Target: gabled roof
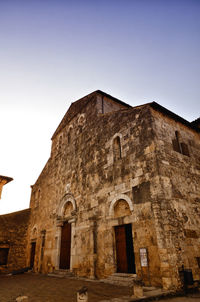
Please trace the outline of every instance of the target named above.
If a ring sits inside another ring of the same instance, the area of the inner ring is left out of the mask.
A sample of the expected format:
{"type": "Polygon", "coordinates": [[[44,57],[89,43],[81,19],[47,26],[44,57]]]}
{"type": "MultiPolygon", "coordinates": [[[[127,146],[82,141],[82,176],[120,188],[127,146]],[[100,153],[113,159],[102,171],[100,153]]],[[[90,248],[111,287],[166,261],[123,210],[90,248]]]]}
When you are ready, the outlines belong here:
{"type": "Polygon", "coordinates": [[[54,133],[52,137],[52,139],[64,128],[66,124],[70,122],[77,114],[82,112],[82,110],[90,101],[94,100],[97,95],[102,95],[103,97],[107,97],[115,102],[120,104],[128,108],[132,108],[133,107],[116,98],[100,90],[97,90],[93,92],[76,101],[72,103],[71,104],[68,110],[61,121],[59,125],[54,133]]]}
{"type": "MultiPolygon", "coordinates": [[[[133,107],[114,97],[100,90],[97,90],[93,92],[76,101],[72,103],[63,118],[53,135],[52,140],[65,126],[68,123],[79,113],[81,113],[83,108],[90,102],[94,100],[99,95],[106,97],[112,100],[117,103],[122,105],[128,109],[130,108],[134,108],[139,107],[137,106],[133,107]]],[[[164,114],[181,123],[197,131],[198,132],[200,132],[200,130],[198,127],[200,118],[195,121],[191,123],[183,118],[162,106],[155,102],[151,102],[140,106],[144,106],[148,105],[154,109],[164,114]]]]}
{"type": "Polygon", "coordinates": [[[118,103],[128,108],[132,108],[132,106],[114,97],[100,90],[97,90],[93,93],[99,94],[108,98],[111,99],[117,103],[118,103]]]}

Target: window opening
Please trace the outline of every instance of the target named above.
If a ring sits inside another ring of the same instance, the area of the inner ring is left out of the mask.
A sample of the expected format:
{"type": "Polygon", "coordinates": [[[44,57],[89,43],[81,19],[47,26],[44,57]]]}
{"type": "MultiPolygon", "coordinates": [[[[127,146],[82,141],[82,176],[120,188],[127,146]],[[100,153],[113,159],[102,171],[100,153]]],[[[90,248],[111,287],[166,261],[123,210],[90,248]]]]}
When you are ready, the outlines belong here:
{"type": "Polygon", "coordinates": [[[113,141],[113,151],[114,161],[118,161],[116,160],[121,159],[121,145],[120,138],[118,135],[113,141]]]}
{"type": "Polygon", "coordinates": [[[189,156],[190,156],[188,147],[186,143],[182,142],[181,141],[181,137],[179,132],[177,131],[175,131],[175,139],[172,140],[173,150],[184,155],[189,156]]]}

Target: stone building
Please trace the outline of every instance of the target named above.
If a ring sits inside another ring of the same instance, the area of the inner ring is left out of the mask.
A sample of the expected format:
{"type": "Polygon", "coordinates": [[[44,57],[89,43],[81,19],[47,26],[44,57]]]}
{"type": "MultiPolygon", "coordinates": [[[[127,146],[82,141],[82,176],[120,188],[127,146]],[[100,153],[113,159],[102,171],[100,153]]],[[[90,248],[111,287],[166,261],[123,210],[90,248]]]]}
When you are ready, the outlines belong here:
{"type": "Polygon", "coordinates": [[[31,213],[28,233],[27,262],[35,271],[45,273],[60,269],[71,270],[75,275],[93,278],[105,278],[114,273],[123,273],[136,274],[141,277],[145,283],[166,288],[179,287],[179,269],[182,265],[193,270],[193,277],[199,280],[200,266],[200,141],[199,119],[191,123],[154,102],[139,106],[133,107],[103,92],[98,90],[72,103],[52,137],[51,155],[32,189],[30,205],[31,213]]]}
{"type": "MultiPolygon", "coordinates": [[[[27,233],[28,225],[29,221],[30,209],[25,210],[16,212],[4,215],[0,215],[0,273],[5,273],[10,272],[14,270],[20,269],[26,266],[26,257],[27,237],[27,233]]],[[[9,182],[13,180],[13,178],[5,176],[0,175],[0,199],[3,186],[9,182]]]]}
{"type": "Polygon", "coordinates": [[[30,209],[26,209],[24,210],[4,215],[0,215],[0,273],[8,273],[26,267],[26,258],[27,236],[27,232],[29,220],[30,213],[30,209]]]}

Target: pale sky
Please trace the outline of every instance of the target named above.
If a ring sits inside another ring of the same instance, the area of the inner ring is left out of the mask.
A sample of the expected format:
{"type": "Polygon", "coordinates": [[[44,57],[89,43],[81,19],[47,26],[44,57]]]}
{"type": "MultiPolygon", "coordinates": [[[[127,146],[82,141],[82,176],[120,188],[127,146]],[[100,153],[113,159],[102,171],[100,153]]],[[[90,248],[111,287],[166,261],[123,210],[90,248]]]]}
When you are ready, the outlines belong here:
{"type": "Polygon", "coordinates": [[[0,203],[0,213],[7,213],[27,208],[30,200],[30,185],[34,184],[49,157],[51,145],[51,137],[68,108],[71,102],[95,90],[100,89],[134,106],[148,102],[154,101],[190,121],[200,117],[200,0],[106,0],[83,1],[61,0],[49,0],[45,1],[29,0],[0,0],[0,127],[1,131],[0,150],[0,174],[15,178],[12,182],[4,186],[0,203]]]}

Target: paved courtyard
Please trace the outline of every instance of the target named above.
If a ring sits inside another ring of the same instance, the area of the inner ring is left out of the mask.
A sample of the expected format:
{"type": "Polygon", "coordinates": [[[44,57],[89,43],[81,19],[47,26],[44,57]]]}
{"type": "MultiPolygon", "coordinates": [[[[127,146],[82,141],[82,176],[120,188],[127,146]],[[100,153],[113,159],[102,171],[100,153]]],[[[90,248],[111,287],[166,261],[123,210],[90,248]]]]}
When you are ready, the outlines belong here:
{"type": "MultiPolygon", "coordinates": [[[[114,302],[126,302],[130,299],[125,299],[125,297],[129,298],[131,293],[129,288],[119,286],[115,286],[103,283],[96,281],[90,281],[80,280],[69,278],[50,277],[44,275],[27,273],[25,274],[10,276],[0,275],[0,302],[14,302],[18,296],[28,296],[29,299],[28,302],[76,302],[76,292],[83,286],[88,287],[89,298],[89,302],[111,301],[114,302]]],[[[159,301],[172,302],[200,302],[200,293],[193,296],[191,295],[187,297],[178,297],[171,299],[165,299],[159,301]]]]}
{"type": "Polygon", "coordinates": [[[130,294],[130,290],[123,287],[115,286],[93,281],[94,282],[88,281],[79,280],[68,278],[56,278],[38,274],[25,274],[10,276],[0,276],[0,302],[8,302],[15,301],[17,297],[21,295],[29,297],[29,302],[72,302],[76,301],[76,292],[83,286],[88,287],[89,298],[89,302],[93,302],[110,299],[112,298],[126,296],[130,294]]]}

